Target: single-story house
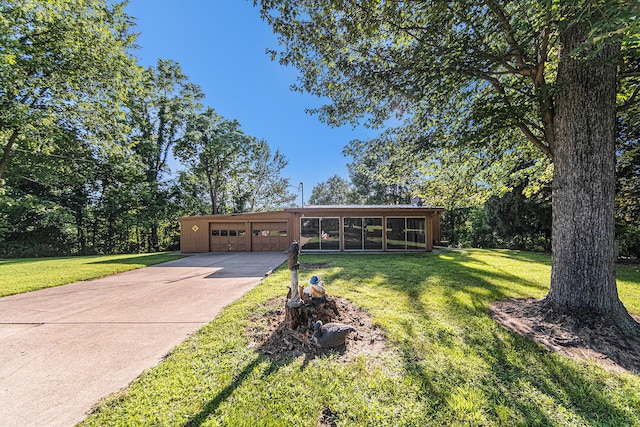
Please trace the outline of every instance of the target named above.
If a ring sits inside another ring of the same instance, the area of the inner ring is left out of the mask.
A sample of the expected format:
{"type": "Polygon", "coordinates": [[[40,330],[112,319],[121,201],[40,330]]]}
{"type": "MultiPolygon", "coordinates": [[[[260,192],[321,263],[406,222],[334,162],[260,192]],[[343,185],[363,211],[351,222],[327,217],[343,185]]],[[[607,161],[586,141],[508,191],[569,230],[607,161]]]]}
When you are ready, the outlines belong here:
{"type": "Polygon", "coordinates": [[[251,251],[286,251],[294,240],[299,242],[302,251],[432,251],[434,242],[440,242],[440,215],[444,208],[407,205],[359,206],[308,206],[285,209],[281,211],[186,217],[179,218],[181,229],[181,251],[185,253],[251,251]]]}

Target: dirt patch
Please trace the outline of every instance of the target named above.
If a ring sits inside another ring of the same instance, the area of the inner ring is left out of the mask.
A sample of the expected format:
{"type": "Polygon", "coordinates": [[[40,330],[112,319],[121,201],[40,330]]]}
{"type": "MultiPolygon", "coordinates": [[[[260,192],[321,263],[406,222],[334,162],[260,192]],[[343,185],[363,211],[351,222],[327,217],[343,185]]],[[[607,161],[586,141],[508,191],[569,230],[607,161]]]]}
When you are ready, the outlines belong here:
{"type": "MultiPolygon", "coordinates": [[[[601,323],[586,325],[570,317],[555,315],[551,319],[547,310],[541,300],[531,299],[510,299],[497,302],[492,305],[491,310],[493,319],[503,326],[544,346],[550,351],[554,351],[575,359],[592,361],[597,363],[610,371],[619,372],[625,371],[629,372],[640,373],[640,337],[631,338],[623,336],[616,327],[601,323]]],[[[635,320],[640,322],[640,317],[633,316],[635,320]]]]}
{"type": "Polygon", "coordinates": [[[318,427],[337,427],[338,425],[336,421],[335,420],[335,415],[331,409],[329,408],[324,408],[321,412],[321,413],[318,420],[318,427]]]}
{"type": "Polygon", "coordinates": [[[344,361],[352,360],[359,355],[375,355],[388,351],[383,332],[378,326],[373,324],[371,316],[365,311],[343,298],[332,298],[336,305],[339,315],[331,321],[350,325],[355,328],[355,332],[350,333],[345,345],[330,349],[319,348],[310,344],[314,331],[302,326],[295,330],[291,330],[285,326],[285,307],[286,301],[283,297],[270,300],[267,304],[267,309],[264,313],[250,318],[250,326],[247,331],[252,341],[251,345],[272,360],[277,361],[298,357],[304,355],[308,360],[324,354],[332,354],[344,361]]]}

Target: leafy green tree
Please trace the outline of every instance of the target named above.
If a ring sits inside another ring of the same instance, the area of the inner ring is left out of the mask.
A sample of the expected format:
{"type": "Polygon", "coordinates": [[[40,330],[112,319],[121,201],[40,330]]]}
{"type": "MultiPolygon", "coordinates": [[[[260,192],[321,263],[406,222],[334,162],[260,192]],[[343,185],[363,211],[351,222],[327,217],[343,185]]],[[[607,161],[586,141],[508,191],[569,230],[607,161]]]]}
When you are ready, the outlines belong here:
{"type": "Polygon", "coordinates": [[[179,215],[184,216],[189,216],[206,215],[210,214],[211,208],[210,202],[207,202],[207,185],[206,178],[200,174],[190,170],[179,171],[176,184],[174,201],[177,205],[179,210],[179,215]]]}
{"type": "Polygon", "coordinates": [[[5,175],[6,183],[4,200],[0,201],[1,210],[7,214],[6,221],[11,232],[4,236],[4,256],[23,256],[64,255],[86,250],[85,227],[85,216],[90,203],[91,187],[95,179],[95,162],[91,148],[87,142],[79,137],[78,133],[67,129],[59,129],[56,134],[51,133],[52,147],[47,152],[26,150],[19,148],[15,149],[12,166],[5,175]]]}
{"type": "Polygon", "coordinates": [[[146,208],[140,218],[148,229],[148,249],[157,251],[160,245],[159,226],[168,214],[171,196],[170,187],[163,180],[169,171],[168,160],[174,145],[184,135],[189,117],[193,116],[200,107],[199,100],[204,97],[200,87],[190,82],[188,78],[182,71],[178,63],[167,60],[158,60],[157,66],[146,69],[143,74],[141,91],[135,89],[130,93],[129,104],[129,122],[133,131],[132,138],[134,152],[141,158],[145,166],[146,182],[148,186],[143,203],[146,208]]]}
{"type": "Polygon", "coordinates": [[[175,155],[195,173],[199,173],[206,178],[207,190],[210,202],[210,214],[215,215],[223,212],[225,202],[224,195],[228,191],[227,184],[233,180],[233,176],[247,172],[249,165],[248,156],[255,144],[255,139],[244,134],[237,120],[227,120],[217,114],[214,109],[208,107],[204,113],[192,115],[189,120],[186,132],[184,136],[175,147],[175,155]]]}
{"type": "Polygon", "coordinates": [[[486,214],[485,222],[488,228],[495,237],[497,245],[513,249],[543,251],[551,250],[551,207],[550,196],[551,188],[547,188],[530,197],[523,195],[525,184],[520,185],[500,196],[493,196],[488,199],[483,209],[486,214]]]}
{"type": "Polygon", "coordinates": [[[425,164],[422,160],[423,156],[415,154],[413,149],[391,132],[387,132],[377,139],[366,142],[357,140],[351,141],[343,151],[344,155],[350,156],[354,159],[348,166],[350,178],[354,188],[353,191],[357,198],[354,202],[360,202],[366,204],[408,204],[413,196],[417,195],[419,186],[424,180],[424,168],[425,164]]]}
{"type": "Polygon", "coordinates": [[[87,233],[90,250],[95,253],[115,253],[119,252],[132,253],[148,251],[148,225],[145,221],[147,213],[147,202],[150,192],[150,184],[146,181],[145,164],[140,157],[133,153],[130,147],[121,147],[121,150],[112,150],[97,157],[97,169],[95,181],[92,191],[93,202],[88,213],[87,226],[87,233]]]}
{"type": "MultiPolygon", "coordinates": [[[[370,125],[380,125],[394,113],[408,115],[407,131],[417,136],[432,134],[426,142],[445,141],[452,147],[510,153],[530,144],[553,162],[553,254],[550,292],[542,303],[550,313],[559,313],[588,321],[602,320],[616,325],[626,334],[638,333],[640,326],[631,318],[618,298],[615,277],[614,244],[615,142],[617,88],[638,82],[639,12],[637,2],[575,0],[559,2],[480,0],[459,2],[308,0],[258,0],[264,17],[279,35],[283,51],[272,53],[282,64],[296,66],[301,72],[298,88],[331,100],[329,104],[314,110],[322,120],[334,125],[366,119],[370,125]],[[520,131],[521,138],[510,139],[513,130],[520,131]]],[[[634,91],[626,91],[625,104],[635,104],[634,91]]]]}
{"type": "Polygon", "coordinates": [[[320,183],[313,187],[311,195],[308,201],[309,205],[345,205],[351,203],[350,195],[352,191],[350,183],[346,180],[338,175],[333,175],[326,181],[320,183]]]}
{"type": "Polygon", "coordinates": [[[36,0],[4,1],[0,2],[0,129],[0,180],[4,175],[16,147],[33,151],[48,150],[59,128],[82,129],[83,138],[102,144],[109,140],[119,139],[121,135],[122,104],[129,88],[137,85],[139,73],[129,52],[135,37],[130,32],[131,20],[123,11],[123,4],[99,0],[42,1],[36,0]]]}
{"type": "MultiPolygon", "coordinates": [[[[617,181],[616,208],[616,235],[620,245],[620,256],[640,258],[640,102],[636,102],[640,96],[640,84],[637,79],[621,79],[619,101],[617,181]]],[[[628,58],[628,65],[629,71],[640,68],[640,59],[636,58],[634,64],[628,58]]]]}
{"type": "Polygon", "coordinates": [[[453,241],[449,241],[450,245],[461,247],[471,247],[488,248],[505,247],[496,234],[494,229],[489,225],[488,214],[485,206],[479,207],[475,207],[457,208],[444,213],[441,224],[443,236],[446,236],[447,229],[447,225],[450,225],[457,240],[453,241]],[[456,219],[455,222],[448,221],[453,215],[456,219]]]}
{"type": "Polygon", "coordinates": [[[282,177],[282,172],[288,163],[284,155],[278,150],[272,155],[266,140],[259,140],[252,147],[248,155],[249,166],[243,174],[237,174],[232,190],[232,197],[234,201],[234,212],[256,212],[274,210],[291,205],[297,196],[289,191],[289,179],[282,177]]]}
{"type": "Polygon", "coordinates": [[[640,258],[640,131],[638,127],[630,128],[625,120],[619,127],[619,154],[617,166],[616,225],[616,230],[620,245],[620,254],[629,257],[640,258]]]}

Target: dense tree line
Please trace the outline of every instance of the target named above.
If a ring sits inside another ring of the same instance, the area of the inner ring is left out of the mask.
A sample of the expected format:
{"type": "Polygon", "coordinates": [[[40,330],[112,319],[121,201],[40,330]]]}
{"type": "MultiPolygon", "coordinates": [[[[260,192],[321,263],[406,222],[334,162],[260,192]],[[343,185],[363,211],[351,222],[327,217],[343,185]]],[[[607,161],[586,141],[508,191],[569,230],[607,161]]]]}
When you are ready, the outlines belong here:
{"type": "MultiPolygon", "coordinates": [[[[424,155],[404,146],[402,140],[391,141],[388,134],[370,142],[353,141],[345,148],[344,154],[353,158],[347,166],[349,171],[348,180],[336,175],[314,186],[308,204],[324,205],[343,204],[409,204],[417,197],[425,205],[446,207],[441,218],[442,239],[446,245],[460,247],[503,248],[551,252],[551,183],[552,165],[543,159],[533,158],[526,163],[510,157],[505,155],[499,164],[488,165],[485,156],[471,153],[458,153],[442,150],[424,155]]],[[[640,162],[639,137],[618,132],[616,212],[616,237],[619,257],[640,259],[640,162]]]]}
{"type": "Polygon", "coordinates": [[[131,53],[135,39],[131,18],[124,13],[123,4],[100,0],[53,2],[26,0],[20,2],[0,1],[0,150],[0,257],[8,257],[153,251],[179,248],[178,216],[227,213],[271,209],[291,203],[296,196],[288,191],[288,180],[279,175],[288,162],[280,152],[272,153],[267,142],[244,133],[239,122],[219,116],[214,109],[200,104],[204,96],[200,87],[189,80],[175,61],[159,59],[155,66],[144,68],[137,64],[131,53]],[[183,170],[171,171],[169,166],[172,156],[182,164],[183,170]]]}

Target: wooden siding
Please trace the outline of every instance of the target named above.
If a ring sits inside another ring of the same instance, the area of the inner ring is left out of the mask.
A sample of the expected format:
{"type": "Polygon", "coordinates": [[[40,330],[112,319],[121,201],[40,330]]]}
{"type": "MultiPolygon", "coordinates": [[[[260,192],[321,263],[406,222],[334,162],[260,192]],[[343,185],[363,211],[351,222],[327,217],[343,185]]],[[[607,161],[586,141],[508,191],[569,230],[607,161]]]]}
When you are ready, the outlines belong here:
{"type": "MultiPolygon", "coordinates": [[[[410,217],[425,217],[425,251],[433,251],[433,242],[440,242],[440,213],[445,209],[437,208],[406,206],[312,206],[314,207],[292,208],[281,211],[271,212],[185,217],[179,219],[181,227],[181,251],[185,253],[232,251],[285,251],[294,239],[300,242],[300,221],[301,217],[320,218],[340,218],[340,250],[344,252],[343,220],[349,217],[369,217],[382,218],[384,223],[387,218],[410,217]]],[[[386,232],[384,240],[383,250],[386,250],[386,232]]]]}

